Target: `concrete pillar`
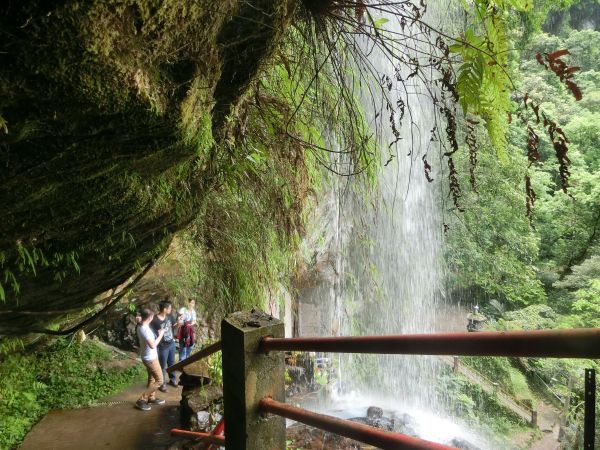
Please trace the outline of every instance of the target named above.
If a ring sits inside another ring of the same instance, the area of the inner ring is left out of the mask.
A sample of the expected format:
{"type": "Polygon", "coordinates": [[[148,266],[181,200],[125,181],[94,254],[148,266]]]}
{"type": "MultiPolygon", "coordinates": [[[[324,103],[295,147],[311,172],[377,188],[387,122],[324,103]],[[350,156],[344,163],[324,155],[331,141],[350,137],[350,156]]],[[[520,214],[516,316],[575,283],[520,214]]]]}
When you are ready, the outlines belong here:
{"type": "Polygon", "coordinates": [[[284,450],[286,445],[285,434],[285,419],[274,415],[266,417],[258,412],[258,402],[263,398],[269,396],[278,401],[285,402],[284,383],[284,352],[259,353],[258,349],[261,339],[266,336],[284,337],[284,323],[256,309],[249,312],[239,312],[231,314],[222,321],[221,328],[223,372],[223,390],[226,448],[238,450],[284,450]]]}
{"type": "Polygon", "coordinates": [[[459,370],[459,360],[458,356],[454,356],[453,359],[453,370],[454,372],[458,372],[459,370]]]}

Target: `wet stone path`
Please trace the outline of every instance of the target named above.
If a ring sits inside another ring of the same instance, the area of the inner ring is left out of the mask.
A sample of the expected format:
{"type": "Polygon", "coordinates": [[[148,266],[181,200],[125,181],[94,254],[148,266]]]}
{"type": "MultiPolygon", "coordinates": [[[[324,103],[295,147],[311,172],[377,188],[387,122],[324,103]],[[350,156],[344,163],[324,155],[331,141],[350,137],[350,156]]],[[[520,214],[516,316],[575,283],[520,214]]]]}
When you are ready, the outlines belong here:
{"type": "Polygon", "coordinates": [[[145,387],[145,383],[139,383],[101,402],[95,407],[71,410],[54,410],[47,414],[32,430],[26,437],[20,450],[156,450],[168,448],[177,439],[170,436],[170,428],[179,427],[179,402],[181,398],[181,388],[169,387],[167,394],[158,392],[157,397],[167,400],[164,405],[153,405],[152,410],[145,412],[134,408],[135,402],[145,387]]]}

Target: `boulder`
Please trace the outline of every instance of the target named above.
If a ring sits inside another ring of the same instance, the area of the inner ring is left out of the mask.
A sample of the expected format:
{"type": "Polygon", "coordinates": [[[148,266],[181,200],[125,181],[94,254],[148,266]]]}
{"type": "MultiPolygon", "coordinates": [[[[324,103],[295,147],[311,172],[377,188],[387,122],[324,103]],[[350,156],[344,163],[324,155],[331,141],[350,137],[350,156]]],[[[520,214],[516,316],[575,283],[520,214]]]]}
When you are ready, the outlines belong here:
{"type": "Polygon", "coordinates": [[[371,419],[375,419],[383,417],[383,409],[379,407],[374,406],[370,406],[367,410],[367,417],[371,419]]]}

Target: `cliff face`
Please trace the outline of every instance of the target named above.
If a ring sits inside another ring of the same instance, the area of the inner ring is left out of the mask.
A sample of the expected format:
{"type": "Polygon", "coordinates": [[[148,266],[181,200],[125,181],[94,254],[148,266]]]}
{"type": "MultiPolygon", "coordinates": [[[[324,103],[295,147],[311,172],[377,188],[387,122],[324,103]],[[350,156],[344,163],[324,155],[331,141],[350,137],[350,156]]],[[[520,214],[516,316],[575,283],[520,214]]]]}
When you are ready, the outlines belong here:
{"type": "Polygon", "coordinates": [[[264,61],[269,58],[285,26],[290,7],[288,0],[200,0],[40,1],[10,2],[0,9],[0,166],[0,284],[0,335],[29,331],[23,327],[40,327],[62,312],[85,307],[97,294],[119,285],[160,255],[167,247],[174,233],[190,223],[215,179],[217,145],[227,116],[240,102],[264,61]]]}

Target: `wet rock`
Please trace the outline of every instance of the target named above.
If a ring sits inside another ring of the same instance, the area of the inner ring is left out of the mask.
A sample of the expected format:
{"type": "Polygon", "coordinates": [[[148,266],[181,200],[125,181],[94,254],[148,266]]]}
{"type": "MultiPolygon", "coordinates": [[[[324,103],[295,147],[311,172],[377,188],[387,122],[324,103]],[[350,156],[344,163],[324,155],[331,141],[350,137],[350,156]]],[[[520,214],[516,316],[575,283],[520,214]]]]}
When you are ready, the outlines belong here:
{"type": "Polygon", "coordinates": [[[374,406],[370,406],[367,410],[367,417],[371,419],[375,419],[383,417],[383,409],[379,407],[374,406]]]}
{"type": "Polygon", "coordinates": [[[416,423],[413,417],[406,413],[401,414],[392,416],[393,431],[415,437],[419,437],[418,436],[415,430],[416,423]]]}
{"type": "Polygon", "coordinates": [[[136,331],[137,324],[135,320],[135,315],[122,307],[110,312],[104,320],[101,326],[97,329],[96,334],[105,342],[118,348],[131,351],[137,349],[138,345],[136,331]]]}
{"type": "Polygon", "coordinates": [[[212,429],[220,420],[223,413],[223,393],[220,387],[213,385],[206,385],[197,387],[184,387],[182,394],[181,407],[181,421],[184,428],[193,431],[206,431],[212,429]]]}
{"type": "Polygon", "coordinates": [[[286,429],[286,439],[293,442],[286,447],[290,449],[323,450],[359,450],[363,447],[356,441],[334,434],[326,432],[322,430],[301,424],[296,424],[286,429]]]}
{"type": "MultiPolygon", "coordinates": [[[[364,445],[350,439],[345,438],[314,428],[300,424],[295,424],[287,429],[286,433],[288,439],[293,441],[293,445],[289,446],[290,449],[320,449],[329,450],[364,449],[364,445]]],[[[348,420],[385,430],[397,432],[418,438],[415,428],[416,423],[413,417],[405,413],[397,415],[393,414],[389,417],[384,416],[383,408],[372,406],[367,409],[367,417],[356,417],[348,420]]],[[[465,450],[480,450],[466,441],[457,438],[455,441],[464,447],[456,447],[465,450]]]]}
{"type": "Polygon", "coordinates": [[[481,450],[480,448],[469,442],[461,438],[456,437],[458,438],[454,438],[448,442],[448,445],[455,447],[461,450],[481,450]]]}
{"type": "Polygon", "coordinates": [[[296,366],[286,365],[286,369],[288,374],[291,379],[292,383],[293,382],[299,383],[305,381],[305,369],[301,367],[296,366]]]}
{"type": "Polygon", "coordinates": [[[393,431],[412,436],[416,436],[417,435],[414,428],[414,420],[409,414],[392,415],[392,417],[386,417],[382,408],[374,406],[372,406],[367,409],[367,416],[351,418],[352,421],[362,423],[369,426],[382,429],[389,431],[393,431]]]}
{"type": "Polygon", "coordinates": [[[389,431],[394,431],[394,422],[392,419],[385,417],[376,418],[362,417],[357,417],[349,419],[349,420],[367,425],[373,427],[383,429],[389,431]]]}

